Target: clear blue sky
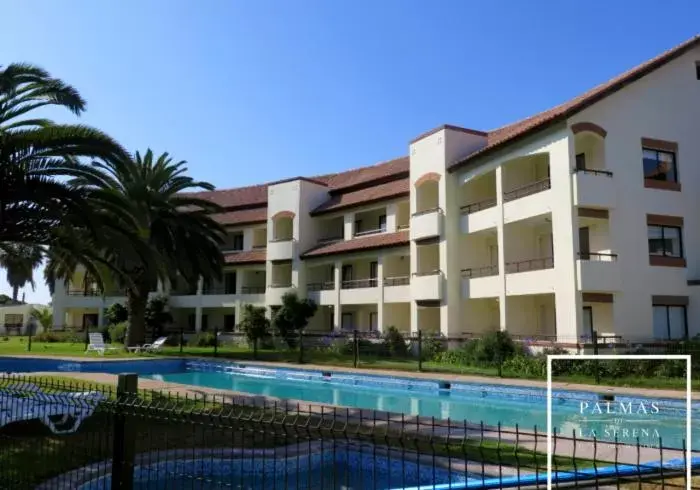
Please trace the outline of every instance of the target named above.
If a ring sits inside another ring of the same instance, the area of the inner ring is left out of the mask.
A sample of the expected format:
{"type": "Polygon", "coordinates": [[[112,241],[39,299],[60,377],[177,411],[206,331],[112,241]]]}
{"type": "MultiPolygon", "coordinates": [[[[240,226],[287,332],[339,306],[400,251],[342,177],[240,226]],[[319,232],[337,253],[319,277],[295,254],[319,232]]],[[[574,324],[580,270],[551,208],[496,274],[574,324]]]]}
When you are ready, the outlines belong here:
{"type": "MultiPolygon", "coordinates": [[[[149,147],[189,161],[190,173],[223,189],[298,175],[311,175],[362,166],[406,154],[408,140],[439,124],[449,123],[486,131],[555,105],[697,34],[700,6],[697,2],[536,0],[523,1],[309,0],[245,1],[223,0],[110,0],[24,0],[2,4],[3,20],[0,30],[0,65],[19,60],[38,64],[77,87],[88,101],[88,110],[81,121],[102,128],[132,150],[149,147]]],[[[49,302],[49,296],[39,270],[36,293],[27,288],[27,300],[49,302]]],[[[1,270],[0,292],[9,292],[1,270]]]]}

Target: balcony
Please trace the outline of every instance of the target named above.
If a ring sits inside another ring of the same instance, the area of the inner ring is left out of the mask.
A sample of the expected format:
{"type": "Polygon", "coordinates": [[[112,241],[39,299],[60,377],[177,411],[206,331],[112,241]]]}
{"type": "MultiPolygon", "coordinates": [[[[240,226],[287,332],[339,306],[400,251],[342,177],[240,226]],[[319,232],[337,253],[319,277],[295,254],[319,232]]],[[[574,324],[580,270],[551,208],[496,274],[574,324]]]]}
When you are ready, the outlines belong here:
{"type": "Polygon", "coordinates": [[[386,232],[386,227],[381,227],[381,228],[359,231],[355,232],[353,236],[356,238],[368,236],[372,235],[386,232]]]}
{"type": "Polygon", "coordinates": [[[267,252],[267,259],[271,261],[281,261],[290,260],[293,258],[294,246],[294,241],[291,239],[280,239],[276,240],[273,240],[268,243],[267,252]]]}
{"type": "Polygon", "coordinates": [[[461,214],[460,225],[462,233],[472,233],[496,227],[498,220],[498,216],[496,207],[497,203],[496,197],[492,197],[487,199],[465,205],[460,208],[461,214]]]}
{"type": "Polygon", "coordinates": [[[334,305],[337,297],[334,281],[325,281],[323,282],[309,283],[307,286],[307,293],[308,297],[320,305],[334,305]]]}
{"type": "Polygon", "coordinates": [[[407,303],[411,301],[410,280],[410,276],[395,276],[393,277],[386,277],[384,280],[384,303],[407,303]]]}
{"type": "Polygon", "coordinates": [[[320,245],[328,244],[333,243],[344,240],[344,237],[341,235],[337,236],[332,236],[320,238],[317,243],[320,245]]]}
{"type": "Polygon", "coordinates": [[[414,273],[411,282],[411,296],[414,301],[429,301],[433,302],[442,300],[443,278],[443,273],[439,270],[419,273],[414,273]]]}
{"type": "Polygon", "coordinates": [[[574,202],[576,206],[609,209],[616,207],[616,197],[614,181],[612,172],[606,170],[592,169],[576,169],[572,178],[574,179],[574,202]]]}
{"type": "Polygon", "coordinates": [[[541,180],[524,185],[516,188],[503,194],[504,206],[504,222],[507,223],[527,219],[531,217],[539,216],[551,212],[552,199],[549,191],[551,187],[550,178],[541,180]]]}
{"type": "Polygon", "coordinates": [[[462,297],[466,299],[491,298],[499,296],[502,286],[498,265],[491,265],[487,266],[462,269],[461,273],[462,279],[462,297]]]}
{"type": "Polygon", "coordinates": [[[266,289],[265,303],[272,305],[282,305],[282,298],[285,294],[294,290],[295,286],[290,283],[273,283],[266,289]]]}
{"type": "Polygon", "coordinates": [[[434,208],[412,214],[410,229],[410,236],[413,241],[437,237],[441,236],[443,217],[443,210],[440,208],[434,208]]]}
{"type": "Polygon", "coordinates": [[[554,291],[555,276],[554,271],[554,261],[553,257],[540,258],[506,263],[505,267],[506,271],[506,294],[516,295],[549,293],[554,291]]]}
{"type": "Polygon", "coordinates": [[[621,290],[621,277],[617,254],[611,253],[600,253],[585,252],[580,253],[576,265],[577,269],[578,287],[580,291],[591,292],[613,292],[621,290]]]}
{"type": "Polygon", "coordinates": [[[244,295],[258,295],[265,294],[266,290],[266,286],[242,286],[241,290],[241,294],[244,295]]]}
{"type": "Polygon", "coordinates": [[[373,304],[378,302],[379,299],[378,278],[368,278],[364,279],[346,280],[341,282],[340,300],[342,304],[373,304]]]}

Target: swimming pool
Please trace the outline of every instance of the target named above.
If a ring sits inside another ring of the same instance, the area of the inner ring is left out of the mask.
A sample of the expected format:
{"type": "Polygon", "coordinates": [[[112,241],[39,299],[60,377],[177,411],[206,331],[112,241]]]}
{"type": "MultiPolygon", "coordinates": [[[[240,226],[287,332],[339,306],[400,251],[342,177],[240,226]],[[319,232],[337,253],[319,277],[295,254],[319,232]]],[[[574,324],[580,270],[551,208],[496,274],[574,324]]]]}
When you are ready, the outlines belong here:
{"type": "MultiPolygon", "coordinates": [[[[253,365],[188,361],[184,372],[151,374],[143,377],[171,382],[229,390],[283,399],[289,399],[443,419],[462,420],[494,426],[515,427],[530,431],[535,427],[546,432],[546,389],[469,383],[448,383],[435,380],[396,377],[361,375],[351,373],[282,369],[274,369],[253,365]]],[[[600,394],[576,391],[554,391],[553,396],[552,424],[557,431],[567,437],[583,438],[623,442],[657,447],[661,438],[665,447],[682,448],[686,434],[685,401],[680,399],[656,399],[641,397],[618,396],[610,403],[626,411],[632,409],[633,413],[618,414],[610,413],[609,402],[600,399],[600,394]]],[[[694,403],[694,414],[693,447],[700,448],[700,426],[696,425],[700,410],[700,403],[694,403]]]]}
{"type": "MultiPolygon", "coordinates": [[[[292,369],[276,369],[250,364],[179,359],[94,361],[68,362],[54,359],[0,358],[0,372],[58,371],[67,373],[76,372],[137,373],[143,377],[162,381],[229,390],[271,397],[421,416],[472,422],[531,430],[535,427],[541,432],[546,432],[546,389],[475,383],[449,383],[437,380],[292,369]]],[[[617,437],[618,442],[656,446],[660,437],[665,447],[682,448],[686,432],[685,421],[685,401],[680,399],[655,399],[643,397],[617,396],[613,403],[633,408],[635,412],[617,416],[607,413],[596,413],[596,407],[602,412],[609,412],[605,402],[597,393],[576,391],[554,391],[552,426],[564,436],[613,441],[617,437]],[[640,404],[649,413],[640,414],[640,404]]],[[[700,402],[693,405],[692,446],[700,449],[700,402]]]]}

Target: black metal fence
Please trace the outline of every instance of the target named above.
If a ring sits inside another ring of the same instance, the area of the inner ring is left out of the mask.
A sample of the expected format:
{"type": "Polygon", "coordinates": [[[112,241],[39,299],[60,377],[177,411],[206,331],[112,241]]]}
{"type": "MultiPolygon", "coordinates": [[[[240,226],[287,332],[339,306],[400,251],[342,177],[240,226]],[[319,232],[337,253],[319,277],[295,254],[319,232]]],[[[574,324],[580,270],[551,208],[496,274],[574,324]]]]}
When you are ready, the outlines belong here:
{"type": "MultiPolygon", "coordinates": [[[[216,329],[196,335],[182,330],[169,334],[170,354],[217,356],[235,359],[381,369],[546,379],[546,354],[689,354],[693,356],[692,371],[694,375],[700,374],[700,339],[681,341],[662,341],[645,338],[630,339],[617,336],[599,336],[594,332],[592,336],[567,339],[560,337],[477,334],[465,334],[453,337],[417,332],[409,334],[390,329],[385,333],[352,331],[319,333],[302,331],[287,338],[276,336],[257,340],[257,345],[240,332],[225,332],[216,329]]],[[[600,364],[592,363],[586,375],[599,382],[605,371],[597,371],[600,364]]]]}
{"type": "MultiPolygon", "coordinates": [[[[118,389],[42,377],[0,376],[0,489],[224,489],[320,489],[479,488],[547,488],[547,435],[540,427],[505,427],[355,409],[293,404],[206,390],[173,392],[139,391],[135,375],[120,375],[118,389]]],[[[638,488],[643,481],[661,482],[664,488],[688,488],[685,472],[689,463],[682,450],[674,449],[580,439],[553,434],[552,472],[555,486],[638,488]]]]}

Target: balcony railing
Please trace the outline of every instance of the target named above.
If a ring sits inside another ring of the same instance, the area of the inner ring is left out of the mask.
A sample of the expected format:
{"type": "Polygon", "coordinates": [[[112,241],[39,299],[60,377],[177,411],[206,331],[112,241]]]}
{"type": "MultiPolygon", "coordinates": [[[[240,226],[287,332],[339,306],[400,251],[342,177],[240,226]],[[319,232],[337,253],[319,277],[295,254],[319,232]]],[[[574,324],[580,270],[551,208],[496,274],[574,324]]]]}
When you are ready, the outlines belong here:
{"type": "Polygon", "coordinates": [[[616,262],[618,255],[613,253],[608,253],[586,252],[579,252],[578,255],[579,259],[586,261],[601,262],[616,262]]]}
{"type": "Polygon", "coordinates": [[[326,282],[313,283],[307,284],[307,291],[314,291],[335,290],[335,281],[324,281],[326,282]]]}
{"type": "Polygon", "coordinates": [[[467,268],[461,270],[461,274],[463,278],[475,278],[491,276],[498,275],[499,273],[498,265],[492,265],[488,266],[473,268],[467,268]]]}
{"type": "Polygon", "coordinates": [[[293,287],[293,284],[290,282],[277,282],[279,283],[274,283],[270,284],[270,288],[289,288],[293,287]]]}
{"type": "Polygon", "coordinates": [[[381,233],[386,232],[386,227],[381,227],[383,228],[379,228],[370,230],[359,231],[354,233],[354,237],[360,237],[381,233]]]}
{"type": "Polygon", "coordinates": [[[438,275],[442,274],[442,272],[439,268],[434,270],[422,272],[418,272],[411,274],[415,277],[422,277],[438,275]]]}
{"type": "Polygon", "coordinates": [[[504,193],[503,198],[505,202],[511,201],[534,194],[547,190],[551,188],[551,180],[547,177],[546,179],[531,183],[525,185],[504,193]]]}
{"type": "Polygon", "coordinates": [[[440,207],[433,207],[435,208],[431,208],[416,212],[412,214],[412,217],[415,217],[419,216],[436,212],[442,214],[443,212],[442,208],[440,207]]]}
{"type": "Polygon", "coordinates": [[[468,204],[460,208],[462,214],[471,214],[482,210],[491,208],[497,205],[497,198],[493,197],[480,201],[468,204]]]}
{"type": "Polygon", "coordinates": [[[410,224],[408,223],[404,224],[397,225],[397,230],[399,231],[403,230],[407,230],[410,228],[410,224]]]}
{"type": "Polygon", "coordinates": [[[265,249],[267,248],[267,244],[265,243],[261,244],[256,244],[251,247],[255,250],[265,249]]]}
{"type": "Polygon", "coordinates": [[[368,279],[364,279],[350,280],[342,281],[341,286],[342,289],[349,289],[372,288],[377,287],[379,281],[375,278],[370,278],[368,279]]]}
{"type": "Polygon", "coordinates": [[[283,242],[288,242],[293,240],[293,237],[289,236],[291,237],[285,237],[273,238],[268,241],[272,243],[283,242]]]}
{"type": "Polygon", "coordinates": [[[318,240],[318,244],[326,244],[333,243],[339,241],[341,241],[345,238],[342,236],[333,236],[331,237],[327,237],[321,238],[318,240]]]}
{"type": "Polygon", "coordinates": [[[576,173],[582,173],[592,175],[598,175],[605,176],[611,178],[613,177],[613,172],[608,170],[595,169],[583,168],[578,168],[574,169],[575,174],[576,173]]]}
{"type": "Polygon", "coordinates": [[[242,286],[241,290],[241,294],[264,294],[266,289],[265,286],[242,286]]]}
{"type": "Polygon", "coordinates": [[[69,289],[66,293],[70,296],[85,296],[89,297],[100,296],[102,295],[102,292],[98,290],[92,289],[85,290],[73,289],[69,289]]]}
{"type": "Polygon", "coordinates": [[[506,273],[514,273],[547,269],[554,268],[554,261],[553,257],[546,257],[544,258],[533,259],[515,262],[506,263],[506,273]]]}
{"type": "Polygon", "coordinates": [[[384,286],[390,287],[395,286],[402,286],[410,284],[410,276],[396,276],[394,277],[388,277],[384,279],[384,286]]]}
{"type": "Polygon", "coordinates": [[[214,286],[208,287],[203,288],[202,295],[231,295],[236,294],[235,288],[227,288],[224,286],[214,286]]]}

